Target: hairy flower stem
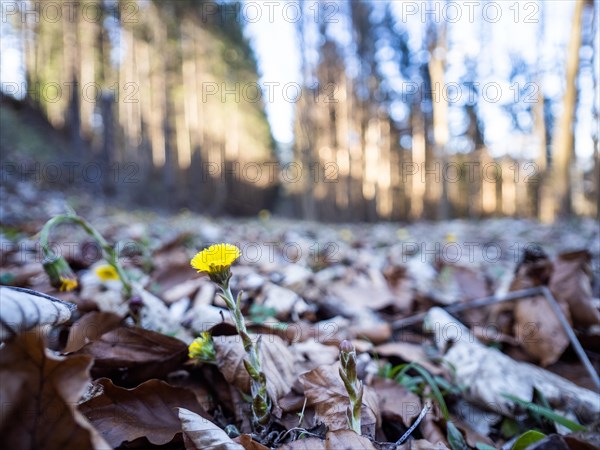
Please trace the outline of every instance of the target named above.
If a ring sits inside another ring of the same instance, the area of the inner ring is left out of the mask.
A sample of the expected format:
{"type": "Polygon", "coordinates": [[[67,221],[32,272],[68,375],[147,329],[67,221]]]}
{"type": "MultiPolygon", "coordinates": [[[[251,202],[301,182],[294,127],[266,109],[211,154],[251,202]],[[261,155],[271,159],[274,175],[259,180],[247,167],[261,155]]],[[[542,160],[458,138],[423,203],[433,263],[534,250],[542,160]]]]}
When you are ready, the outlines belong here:
{"type": "Polygon", "coordinates": [[[235,323],[237,331],[242,340],[243,345],[245,350],[248,355],[248,359],[244,361],[244,365],[251,379],[251,389],[253,421],[256,426],[265,426],[270,422],[271,400],[267,391],[266,378],[262,370],[259,355],[259,343],[254,343],[249,336],[241,310],[240,305],[240,295],[235,302],[229,284],[229,276],[218,285],[221,291],[221,296],[225,302],[235,323]]]}
{"type": "Polygon", "coordinates": [[[340,361],[341,365],[339,370],[340,376],[348,393],[350,406],[347,411],[347,415],[349,427],[360,436],[361,432],[361,414],[363,391],[363,383],[357,378],[356,367],[356,353],[352,345],[349,341],[345,340],[340,345],[340,361]]]}

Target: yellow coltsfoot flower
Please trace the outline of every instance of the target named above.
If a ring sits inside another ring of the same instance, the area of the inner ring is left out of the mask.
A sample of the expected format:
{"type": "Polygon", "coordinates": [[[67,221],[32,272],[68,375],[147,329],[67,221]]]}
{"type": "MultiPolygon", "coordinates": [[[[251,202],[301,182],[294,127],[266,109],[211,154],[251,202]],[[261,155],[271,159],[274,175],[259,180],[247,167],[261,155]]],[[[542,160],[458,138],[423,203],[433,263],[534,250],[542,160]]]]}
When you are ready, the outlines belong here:
{"type": "Polygon", "coordinates": [[[120,278],[116,270],[113,266],[109,265],[103,265],[96,268],[95,273],[103,282],[113,280],[119,280],[120,278]]]}
{"type": "Polygon", "coordinates": [[[227,282],[230,276],[229,269],[233,262],[240,257],[241,253],[240,249],[235,245],[223,243],[212,245],[208,248],[203,250],[195,255],[191,261],[191,266],[199,272],[207,273],[213,282],[220,283],[227,282]]]}
{"type": "Polygon", "coordinates": [[[208,362],[215,361],[216,355],[214,346],[210,332],[202,332],[199,337],[192,341],[188,348],[189,358],[194,359],[201,361],[208,362]]]}

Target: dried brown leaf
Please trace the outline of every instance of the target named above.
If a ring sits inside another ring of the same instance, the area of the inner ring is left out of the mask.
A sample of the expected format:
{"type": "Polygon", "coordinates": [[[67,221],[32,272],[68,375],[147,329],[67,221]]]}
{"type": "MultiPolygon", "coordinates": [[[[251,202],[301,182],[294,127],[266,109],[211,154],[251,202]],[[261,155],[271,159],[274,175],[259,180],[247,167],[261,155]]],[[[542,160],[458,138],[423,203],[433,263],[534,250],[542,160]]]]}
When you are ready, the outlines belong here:
{"type": "Polygon", "coordinates": [[[592,304],[591,268],[590,266],[591,258],[590,254],[587,250],[559,255],[554,262],[554,270],[550,279],[550,288],[557,300],[557,301],[567,303],[575,325],[582,326],[592,326],[600,323],[600,311],[592,304]]]}
{"type": "Polygon", "coordinates": [[[443,444],[444,443],[439,442],[436,444],[434,444],[425,439],[420,439],[418,440],[411,440],[404,444],[396,448],[396,450],[448,450],[448,447],[443,444]]]}
{"type": "MultiPolygon", "coordinates": [[[[569,344],[569,340],[557,317],[546,299],[542,296],[537,296],[519,301],[515,306],[514,313],[515,318],[514,333],[524,350],[544,367],[556,362],[560,357],[569,344]]],[[[568,310],[562,305],[564,311],[568,316],[568,310]]]]}
{"type": "Polygon", "coordinates": [[[404,342],[389,342],[375,347],[374,352],[381,357],[390,357],[395,356],[407,362],[415,362],[422,366],[434,375],[440,375],[444,373],[444,369],[443,368],[432,363],[427,356],[427,355],[422,346],[415,344],[404,342]]]}
{"type": "Polygon", "coordinates": [[[25,332],[37,326],[50,325],[55,325],[63,323],[70,319],[72,311],[76,309],[74,304],[64,302],[56,298],[30,290],[5,286],[0,286],[0,341],[3,341],[19,333],[25,332]]]}
{"type": "Polygon", "coordinates": [[[327,289],[331,296],[339,300],[339,306],[345,312],[347,316],[353,316],[360,317],[362,312],[371,310],[375,311],[386,307],[395,302],[395,296],[388,286],[388,284],[383,275],[379,272],[374,272],[368,275],[356,274],[349,283],[347,280],[330,283],[327,289]]]}
{"type": "Polygon", "coordinates": [[[445,435],[434,420],[432,412],[426,414],[424,418],[420,423],[419,428],[423,437],[427,441],[436,443],[436,445],[442,444],[447,446],[447,443],[445,435]]]}
{"type": "Polygon", "coordinates": [[[349,430],[337,430],[328,432],[324,440],[312,437],[304,439],[300,439],[284,445],[279,449],[284,450],[375,450],[375,448],[370,440],[364,436],[360,436],[353,431],[349,430]]]}
{"type": "Polygon", "coordinates": [[[108,379],[101,379],[96,382],[103,388],[103,393],[79,405],[79,409],[110,444],[114,447],[120,446],[123,442],[145,437],[153,444],[160,445],[170,442],[181,429],[177,408],[184,407],[204,417],[209,417],[190,390],[174,387],[160,380],[150,380],[132,389],[127,389],[116,386],[108,379]]]}
{"type": "Polygon", "coordinates": [[[74,352],[80,349],[89,342],[99,339],[104,334],[111,330],[116,329],[123,319],[121,316],[110,312],[103,312],[93,311],[84,315],[73,324],[70,329],[67,344],[63,350],[63,353],[69,353],[74,352]]]}
{"type": "Polygon", "coordinates": [[[339,430],[335,431],[331,431],[327,433],[325,441],[325,450],[376,450],[372,443],[368,438],[359,435],[353,431],[349,430],[339,430]]]}
{"type": "Polygon", "coordinates": [[[298,368],[302,372],[311,370],[319,366],[332,364],[339,359],[339,348],[337,347],[324,345],[312,339],[310,339],[303,342],[298,342],[289,347],[296,359],[298,368]]]}
{"type": "Polygon", "coordinates": [[[220,428],[209,420],[191,411],[184,408],[177,408],[182,430],[184,435],[185,446],[187,450],[203,450],[207,449],[214,450],[244,450],[243,446],[232,441],[230,437],[220,428]]]}
{"type": "Polygon", "coordinates": [[[35,449],[62,450],[66,448],[89,449],[108,448],[108,444],[101,438],[75,407],[89,382],[89,369],[92,362],[89,356],[56,357],[46,350],[40,333],[32,332],[20,335],[5,344],[0,350],[0,424],[0,443],[2,448],[14,450],[25,449],[35,449]]]}
{"type": "MultiPolygon", "coordinates": [[[[514,317],[515,321],[513,329],[515,336],[520,342],[523,349],[544,367],[557,361],[569,344],[569,340],[559,321],[546,299],[542,295],[522,300],[516,302],[514,308],[514,317]]],[[[553,271],[553,264],[542,250],[533,248],[525,251],[511,286],[510,290],[518,290],[548,284],[553,271]]],[[[566,303],[558,302],[566,316],[570,317],[566,303]]]]}
{"type": "Polygon", "coordinates": [[[280,447],[280,450],[326,450],[325,441],[319,438],[309,437],[310,438],[296,440],[290,443],[284,445],[280,447]]]}
{"type": "Polygon", "coordinates": [[[384,271],[384,275],[389,285],[391,291],[395,294],[393,306],[399,311],[406,313],[411,311],[414,303],[413,280],[408,276],[406,267],[398,265],[389,265],[384,271]]]}
{"type": "Polygon", "coordinates": [[[80,354],[85,354],[93,356],[95,360],[92,372],[93,377],[107,377],[121,385],[132,386],[151,378],[163,378],[187,359],[187,345],[180,340],[146,329],[123,326],[106,333],[99,339],[89,343],[75,353],[80,354]]]}
{"type": "Polygon", "coordinates": [[[407,390],[405,387],[394,381],[389,379],[377,378],[374,382],[372,386],[378,397],[382,416],[384,420],[386,419],[395,422],[402,421],[404,425],[408,427],[412,424],[413,419],[417,417],[421,411],[422,407],[420,399],[417,395],[407,390]]]}
{"type": "Polygon", "coordinates": [[[251,435],[247,434],[243,434],[232,440],[237,443],[243,446],[245,450],[269,450],[269,448],[257,442],[252,439],[251,435]]]}

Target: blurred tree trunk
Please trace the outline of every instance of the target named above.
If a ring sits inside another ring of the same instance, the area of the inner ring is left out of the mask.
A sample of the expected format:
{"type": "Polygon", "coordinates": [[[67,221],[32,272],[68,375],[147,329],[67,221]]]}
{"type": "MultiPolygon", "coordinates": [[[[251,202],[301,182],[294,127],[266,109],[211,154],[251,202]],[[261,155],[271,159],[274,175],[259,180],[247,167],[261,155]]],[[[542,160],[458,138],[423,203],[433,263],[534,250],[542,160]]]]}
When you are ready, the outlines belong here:
{"type": "Polygon", "coordinates": [[[411,109],[412,123],[412,147],[411,158],[413,173],[411,176],[412,180],[410,192],[410,218],[413,220],[423,219],[424,211],[425,184],[422,180],[422,172],[426,159],[426,153],[425,120],[418,101],[417,96],[411,109]]]}
{"type": "Polygon", "coordinates": [[[80,81],[79,72],[80,59],[79,44],[77,33],[78,14],[62,14],[63,36],[63,85],[66,89],[68,102],[65,125],[69,134],[74,157],[78,160],[83,160],[84,154],[83,143],[81,135],[81,114],[80,110],[82,85],[80,81]]]}
{"type": "Polygon", "coordinates": [[[548,177],[549,166],[548,155],[548,146],[549,144],[547,140],[548,132],[545,119],[546,115],[546,105],[541,85],[538,81],[538,93],[537,100],[533,106],[534,131],[538,139],[538,155],[536,161],[537,177],[538,183],[537,187],[535,213],[536,217],[544,222],[548,222],[552,220],[553,214],[552,191],[548,177]]]}
{"type": "MultiPolygon", "coordinates": [[[[483,202],[483,190],[482,173],[483,167],[480,165],[473,170],[474,165],[465,168],[464,176],[466,183],[466,188],[468,193],[467,214],[469,218],[481,218],[484,213],[483,202]]],[[[469,162],[474,164],[480,162],[484,148],[484,141],[483,134],[475,108],[475,103],[466,106],[466,112],[469,119],[469,126],[467,130],[467,134],[472,139],[474,151],[470,153],[475,157],[469,162]]]]}
{"type": "Polygon", "coordinates": [[[435,212],[436,218],[443,220],[449,217],[448,192],[448,182],[445,176],[447,163],[446,146],[449,138],[448,115],[448,104],[446,97],[445,73],[447,46],[447,27],[445,23],[437,25],[430,23],[430,39],[428,47],[430,56],[428,66],[430,82],[434,93],[431,99],[432,103],[433,119],[432,127],[434,140],[430,155],[435,165],[432,169],[430,161],[426,161],[427,166],[434,171],[436,179],[439,173],[439,180],[433,184],[429,184],[428,197],[432,204],[437,206],[435,212]]]}
{"type": "MultiPolygon", "coordinates": [[[[592,194],[592,198],[595,198],[595,216],[600,221],[600,153],[599,146],[600,130],[597,125],[595,129],[592,133],[592,137],[594,152],[594,172],[592,176],[593,183],[592,194]]],[[[600,120],[599,90],[597,71],[592,68],[593,90],[595,94],[595,101],[593,102],[592,123],[599,124],[600,120]]],[[[592,49],[595,45],[598,50],[598,11],[592,3],[593,10],[592,19],[593,26],[592,39],[592,49]]],[[[596,52],[592,57],[592,66],[594,61],[598,62],[598,53],[596,52]]]]}
{"type": "Polygon", "coordinates": [[[571,190],[570,174],[574,151],[574,127],[577,98],[577,90],[576,83],[579,66],[579,53],[582,37],[582,23],[584,0],[576,0],[573,14],[570,39],[567,51],[566,74],[566,86],[562,104],[562,113],[556,127],[553,150],[553,181],[555,205],[555,214],[566,217],[572,213],[571,190]]]}
{"type": "MultiPolygon", "coordinates": [[[[311,220],[315,218],[315,210],[313,185],[311,181],[311,177],[305,175],[309,168],[314,166],[313,156],[314,148],[313,134],[316,130],[312,118],[312,99],[305,95],[301,97],[297,104],[296,113],[296,143],[297,159],[304,176],[300,179],[300,183],[296,184],[295,189],[300,201],[300,206],[302,217],[306,219],[311,220]]],[[[297,32],[299,38],[301,62],[301,70],[305,87],[307,86],[308,80],[312,79],[314,74],[308,63],[306,43],[305,38],[307,29],[305,21],[309,14],[302,14],[302,20],[298,21],[297,32]]],[[[303,4],[301,8],[306,8],[303,4]]]]}

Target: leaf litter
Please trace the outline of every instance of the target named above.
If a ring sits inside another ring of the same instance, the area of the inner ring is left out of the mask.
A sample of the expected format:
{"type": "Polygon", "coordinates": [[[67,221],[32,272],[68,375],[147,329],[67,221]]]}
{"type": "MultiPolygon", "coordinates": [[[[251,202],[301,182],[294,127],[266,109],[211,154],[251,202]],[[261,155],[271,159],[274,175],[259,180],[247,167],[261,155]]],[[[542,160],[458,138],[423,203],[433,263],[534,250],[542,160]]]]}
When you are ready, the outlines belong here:
{"type": "MultiPolygon", "coordinates": [[[[528,430],[538,430],[550,444],[559,441],[568,448],[593,448],[598,441],[599,398],[597,388],[581,366],[567,336],[544,298],[537,296],[449,314],[441,308],[535,286],[548,286],[598,370],[600,322],[597,276],[592,269],[599,264],[598,231],[586,220],[570,228],[509,219],[469,222],[419,223],[403,227],[392,224],[328,226],[306,222],[212,219],[187,213],[169,217],[115,211],[109,215],[86,210],[87,217],[111,243],[128,243],[121,262],[133,281],[135,302],[123,296],[120,281],[100,281],[94,271],[103,259],[86,257],[80,249],[62,254],[77,270],[80,287],[72,292],[57,292],[46,282],[30,231],[12,237],[16,250],[2,257],[3,280],[56,297],[78,308],[48,316],[41,303],[36,316],[10,317],[4,303],[11,300],[2,287],[2,321],[14,324],[0,351],[0,372],[2,379],[2,443],[4,448],[150,448],[425,449],[493,446],[508,449],[528,430]],[[249,419],[250,381],[244,366],[245,353],[228,313],[213,284],[188,266],[194,252],[216,242],[230,242],[242,249],[242,257],[232,267],[232,285],[254,341],[258,340],[267,389],[274,406],[268,430],[256,430],[249,419]],[[348,338],[357,350],[357,376],[364,384],[361,412],[361,436],[348,428],[348,396],[338,372],[339,344],[348,338]],[[213,336],[217,359],[212,363],[189,360],[187,347],[193,338],[208,330],[213,336]],[[544,407],[586,429],[576,433],[537,413],[544,407]],[[392,324],[417,313],[427,314],[424,320],[397,330],[392,324]],[[416,423],[415,429],[403,444],[395,443],[416,423]],[[436,393],[442,396],[450,414],[445,417],[436,393]],[[579,374],[565,379],[553,372],[579,374]],[[426,405],[434,406],[418,421],[426,405]],[[415,365],[430,374],[425,379],[415,365]],[[462,250],[458,259],[449,252],[462,250]]],[[[55,232],[56,242],[69,242],[68,227],[55,232]]],[[[33,220],[41,230],[45,216],[33,220]]]]}

